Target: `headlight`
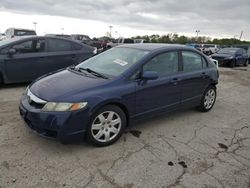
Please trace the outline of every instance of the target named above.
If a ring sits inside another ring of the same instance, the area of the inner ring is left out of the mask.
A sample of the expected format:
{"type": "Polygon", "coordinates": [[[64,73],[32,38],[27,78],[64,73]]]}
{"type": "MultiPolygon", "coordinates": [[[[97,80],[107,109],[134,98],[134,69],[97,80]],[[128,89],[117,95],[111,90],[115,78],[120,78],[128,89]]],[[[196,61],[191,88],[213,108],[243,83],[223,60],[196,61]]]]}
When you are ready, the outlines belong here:
{"type": "Polygon", "coordinates": [[[97,54],[98,50],[95,46],[93,52],[94,55],[97,54]]]}
{"type": "Polygon", "coordinates": [[[26,95],[28,92],[29,87],[30,86],[26,87],[25,92],[24,90],[23,95],[26,95]]]}
{"type": "Polygon", "coordinates": [[[235,57],[232,56],[231,57],[227,57],[224,59],[233,59],[235,57]]]}
{"type": "Polygon", "coordinates": [[[75,103],[59,103],[51,102],[47,102],[43,108],[41,109],[44,111],[73,111],[81,109],[83,109],[85,106],[86,108],[87,102],[75,103]]]}

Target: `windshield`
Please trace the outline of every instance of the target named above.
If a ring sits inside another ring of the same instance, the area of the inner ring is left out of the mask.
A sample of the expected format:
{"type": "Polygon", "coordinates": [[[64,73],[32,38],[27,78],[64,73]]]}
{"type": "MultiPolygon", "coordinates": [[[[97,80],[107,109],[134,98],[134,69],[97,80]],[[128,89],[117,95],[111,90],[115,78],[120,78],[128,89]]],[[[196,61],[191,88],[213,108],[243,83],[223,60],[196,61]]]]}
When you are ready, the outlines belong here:
{"type": "Polygon", "coordinates": [[[87,68],[95,71],[104,75],[105,75],[113,77],[118,76],[121,74],[129,68],[134,64],[136,63],[149,52],[147,51],[129,48],[124,48],[118,47],[120,48],[113,48],[103,53],[93,57],[85,61],[77,66],[79,68],[87,69],[87,68]]]}
{"type": "Polygon", "coordinates": [[[231,48],[225,48],[218,51],[219,54],[227,54],[234,55],[238,50],[239,49],[231,48]]]}
{"type": "Polygon", "coordinates": [[[204,48],[210,48],[211,47],[212,48],[216,46],[214,45],[203,45],[204,48]]]}
{"type": "Polygon", "coordinates": [[[7,39],[0,41],[0,47],[4,45],[8,44],[12,42],[18,41],[20,39],[16,38],[9,38],[11,39],[7,39]]]}

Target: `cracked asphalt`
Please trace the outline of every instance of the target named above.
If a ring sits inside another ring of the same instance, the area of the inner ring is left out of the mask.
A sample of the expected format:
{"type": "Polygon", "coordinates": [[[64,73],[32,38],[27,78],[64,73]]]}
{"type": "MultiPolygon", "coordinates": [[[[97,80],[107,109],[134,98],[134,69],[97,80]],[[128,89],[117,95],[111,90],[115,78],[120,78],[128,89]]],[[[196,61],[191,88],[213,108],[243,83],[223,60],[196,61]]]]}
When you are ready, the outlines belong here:
{"type": "Polygon", "coordinates": [[[9,85],[0,89],[0,188],[11,187],[25,188],[34,187],[78,187],[133,188],[138,187],[149,188],[153,187],[160,188],[180,187],[201,188],[250,188],[250,68],[239,67],[235,69],[225,68],[220,68],[220,82],[218,86],[218,94],[217,101],[213,109],[208,113],[201,113],[193,109],[185,110],[143,121],[134,126],[129,128],[119,141],[112,146],[100,148],[96,148],[85,143],[77,145],[63,145],[55,141],[47,140],[36,135],[25,126],[19,115],[18,108],[19,97],[25,89],[25,85],[9,85]]]}

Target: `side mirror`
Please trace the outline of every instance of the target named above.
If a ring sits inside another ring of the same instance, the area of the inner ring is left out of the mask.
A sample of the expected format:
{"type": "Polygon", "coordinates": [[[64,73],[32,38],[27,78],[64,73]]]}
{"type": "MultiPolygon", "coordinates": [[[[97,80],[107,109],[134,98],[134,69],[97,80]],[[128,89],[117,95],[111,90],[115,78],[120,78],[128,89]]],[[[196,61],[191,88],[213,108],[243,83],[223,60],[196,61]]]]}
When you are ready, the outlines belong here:
{"type": "Polygon", "coordinates": [[[159,78],[159,76],[157,72],[153,71],[145,71],[144,73],[143,71],[142,78],[144,80],[155,80],[159,78]]]}
{"type": "Polygon", "coordinates": [[[11,56],[15,54],[16,52],[17,51],[13,48],[11,48],[10,50],[9,48],[8,54],[11,56]]]}

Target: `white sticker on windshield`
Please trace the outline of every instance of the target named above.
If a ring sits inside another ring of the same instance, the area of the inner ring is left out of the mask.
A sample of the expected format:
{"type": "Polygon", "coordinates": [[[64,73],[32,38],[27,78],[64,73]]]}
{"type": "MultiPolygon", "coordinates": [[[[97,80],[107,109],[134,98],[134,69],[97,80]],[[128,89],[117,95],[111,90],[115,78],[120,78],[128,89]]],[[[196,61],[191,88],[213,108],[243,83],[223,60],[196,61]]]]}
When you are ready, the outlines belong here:
{"type": "Polygon", "coordinates": [[[114,60],[113,62],[118,64],[122,66],[124,66],[128,64],[128,62],[118,59],[114,60]]]}

